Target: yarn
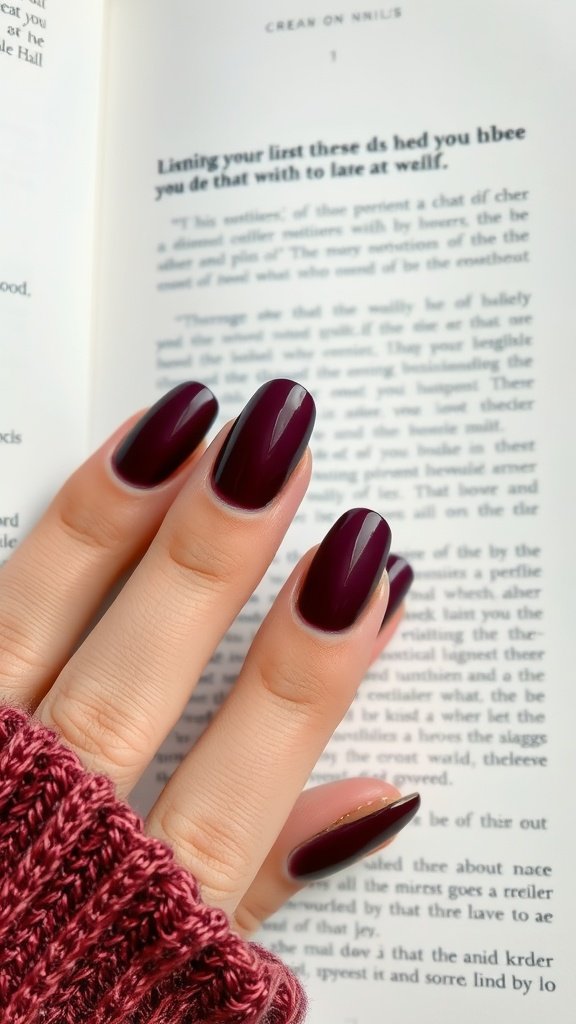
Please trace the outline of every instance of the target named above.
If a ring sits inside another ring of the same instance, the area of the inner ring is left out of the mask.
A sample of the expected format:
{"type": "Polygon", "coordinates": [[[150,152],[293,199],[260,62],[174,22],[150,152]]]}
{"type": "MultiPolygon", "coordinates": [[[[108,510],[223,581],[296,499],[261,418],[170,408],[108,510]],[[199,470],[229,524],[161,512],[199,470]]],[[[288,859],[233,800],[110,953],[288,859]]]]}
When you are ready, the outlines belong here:
{"type": "Polygon", "coordinates": [[[145,834],[141,818],[117,797],[110,779],[86,772],[77,756],[60,742],[55,734],[14,708],[0,707],[0,1020],[5,1024],[296,1024],[303,1022],[306,1000],[298,980],[278,958],[255,943],[244,941],[232,931],[226,913],[201,902],[197,880],[176,862],[170,846],[145,834]]]}

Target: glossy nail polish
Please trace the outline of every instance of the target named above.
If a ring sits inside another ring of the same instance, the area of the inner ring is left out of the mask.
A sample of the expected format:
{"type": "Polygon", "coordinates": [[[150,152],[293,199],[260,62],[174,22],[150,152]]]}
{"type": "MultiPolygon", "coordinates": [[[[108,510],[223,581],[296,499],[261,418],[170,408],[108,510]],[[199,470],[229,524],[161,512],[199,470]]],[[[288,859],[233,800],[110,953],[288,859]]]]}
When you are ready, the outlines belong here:
{"type": "Polygon", "coordinates": [[[293,879],[310,881],[322,878],[350,865],[379,847],[398,833],[409,823],[420,807],[420,795],[411,794],[379,807],[376,811],[370,804],[344,817],[329,827],[298,846],[290,853],[287,863],[288,872],[293,879]]]}
{"type": "Polygon", "coordinates": [[[327,534],[313,558],[302,586],[297,605],[300,614],[311,626],[328,631],[339,631],[352,625],[368,602],[381,578],[390,548],[391,532],[387,523],[377,512],[360,508],[345,512],[327,534]]]}
{"type": "Polygon", "coordinates": [[[388,605],[383,620],[381,629],[388,622],[408,592],[412,584],[414,577],[414,573],[409,563],[403,558],[394,554],[390,554],[386,566],[389,579],[390,591],[388,605]]]}
{"type": "Polygon", "coordinates": [[[208,431],[217,414],[218,404],[215,397],[207,387],[198,382],[188,382],[177,386],[152,406],[148,412],[137,422],[117,448],[112,458],[112,464],[117,474],[126,482],[137,487],[148,488],[156,486],[168,478],[196,448],[208,431]]]}
{"type": "Polygon", "coordinates": [[[278,379],[262,385],[250,400],[233,426],[220,452],[213,471],[213,485],[217,494],[226,502],[244,509],[252,510],[264,507],[277,495],[298,463],[308,443],[315,420],[315,406],[311,395],[300,385],[290,380],[278,379]]]}

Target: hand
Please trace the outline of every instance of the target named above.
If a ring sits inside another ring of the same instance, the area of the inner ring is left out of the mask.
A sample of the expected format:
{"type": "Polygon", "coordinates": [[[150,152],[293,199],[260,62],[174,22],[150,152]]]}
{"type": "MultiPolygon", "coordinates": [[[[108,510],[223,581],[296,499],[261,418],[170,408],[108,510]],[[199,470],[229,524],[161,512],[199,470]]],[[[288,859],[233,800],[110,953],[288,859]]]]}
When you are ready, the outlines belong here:
{"type": "MultiPolygon", "coordinates": [[[[0,578],[0,698],[28,708],[76,751],[88,769],[110,775],[121,797],[128,794],[179,717],[213,651],[265,573],[305,493],[312,467],[307,444],[314,422],[314,402],[300,385],[276,380],[260,388],[234,425],[225,427],[205,452],[201,442],[216,413],[216,401],[206,388],[192,383],[175,389],[143,417],[130,419],[67,481],[33,531],[9,561],[0,578]],[[84,637],[111,588],[137,560],[141,560],[112,605],[84,637]]],[[[198,878],[205,901],[226,910],[240,933],[249,934],[309,878],[332,870],[385,841],[413,816],[419,804],[416,796],[388,807],[400,794],[378,778],[350,780],[301,792],[317,759],[353,699],[364,672],[394,631],[403,611],[400,606],[381,629],[390,593],[386,566],[391,536],[386,522],[374,512],[354,510],[338,522],[316,553],[309,551],[293,571],[256,635],[235,685],[212,722],[169,781],[147,819],[147,831],[171,844],[178,860],[198,878]],[[307,840],[349,814],[343,825],[308,844],[307,840]],[[362,817],[363,834],[350,821],[362,817]]],[[[396,564],[396,605],[410,583],[410,568],[402,561],[396,564]]]]}

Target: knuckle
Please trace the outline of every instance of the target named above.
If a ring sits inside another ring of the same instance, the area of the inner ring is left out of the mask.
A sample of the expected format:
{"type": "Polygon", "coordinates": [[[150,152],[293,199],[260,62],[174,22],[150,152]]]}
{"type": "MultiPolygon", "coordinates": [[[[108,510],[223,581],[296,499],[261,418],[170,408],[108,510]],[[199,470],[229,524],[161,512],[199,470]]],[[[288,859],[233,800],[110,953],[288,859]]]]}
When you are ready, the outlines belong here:
{"type": "Polygon", "coordinates": [[[213,539],[194,534],[185,524],[172,528],[165,547],[170,567],[183,576],[188,584],[192,580],[197,587],[212,591],[222,589],[238,576],[241,568],[241,556],[236,549],[228,551],[215,545],[213,539]]]}
{"type": "Polygon", "coordinates": [[[237,907],[232,917],[232,924],[242,937],[248,938],[258,931],[264,921],[274,913],[277,909],[276,905],[267,906],[256,902],[252,896],[249,905],[247,896],[237,907]]]}
{"type": "Polygon", "coordinates": [[[30,622],[25,625],[16,618],[12,620],[0,620],[0,679],[5,686],[11,687],[31,675],[35,676],[46,671],[46,665],[37,652],[35,638],[29,630],[30,622]]]}
{"type": "Polygon", "coordinates": [[[71,486],[62,490],[55,508],[58,528],[80,547],[99,550],[115,550],[126,540],[125,531],[121,523],[111,516],[109,508],[87,502],[77,488],[71,486]]]}
{"type": "Polygon", "coordinates": [[[249,853],[251,840],[239,823],[235,820],[231,821],[229,815],[224,815],[221,821],[205,816],[196,820],[170,806],[159,819],[160,829],[175,849],[179,857],[200,883],[206,899],[216,904],[228,901],[236,895],[241,879],[250,872],[251,860],[249,853]]]}
{"type": "Polygon", "coordinates": [[[316,719],[324,713],[328,698],[328,688],[327,681],[322,672],[316,672],[310,663],[304,667],[296,661],[280,659],[274,653],[259,662],[258,671],[260,684],[283,708],[293,715],[299,715],[306,719],[316,719]]]}
{"type": "Polygon", "coordinates": [[[73,692],[67,692],[65,687],[58,686],[54,697],[48,706],[49,725],[56,729],[63,741],[78,753],[87,767],[113,775],[116,782],[131,779],[134,771],[142,765],[142,761],[151,748],[148,732],[120,703],[103,701],[90,693],[90,687],[85,688],[75,687],[73,692]]]}

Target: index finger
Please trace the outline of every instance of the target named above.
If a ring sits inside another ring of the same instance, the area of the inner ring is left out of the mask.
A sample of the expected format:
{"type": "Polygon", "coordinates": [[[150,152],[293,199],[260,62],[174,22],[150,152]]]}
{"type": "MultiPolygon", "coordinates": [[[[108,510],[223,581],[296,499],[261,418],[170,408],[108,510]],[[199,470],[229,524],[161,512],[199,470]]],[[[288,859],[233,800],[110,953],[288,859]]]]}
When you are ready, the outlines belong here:
{"type": "Polygon", "coordinates": [[[58,675],[112,587],[148,546],[202,450],[202,441],[216,415],[218,405],[212,393],[201,383],[189,382],[170,391],[145,414],[131,417],[67,480],[27,539],[14,553],[0,575],[0,697],[23,706],[35,706],[58,675]]]}

